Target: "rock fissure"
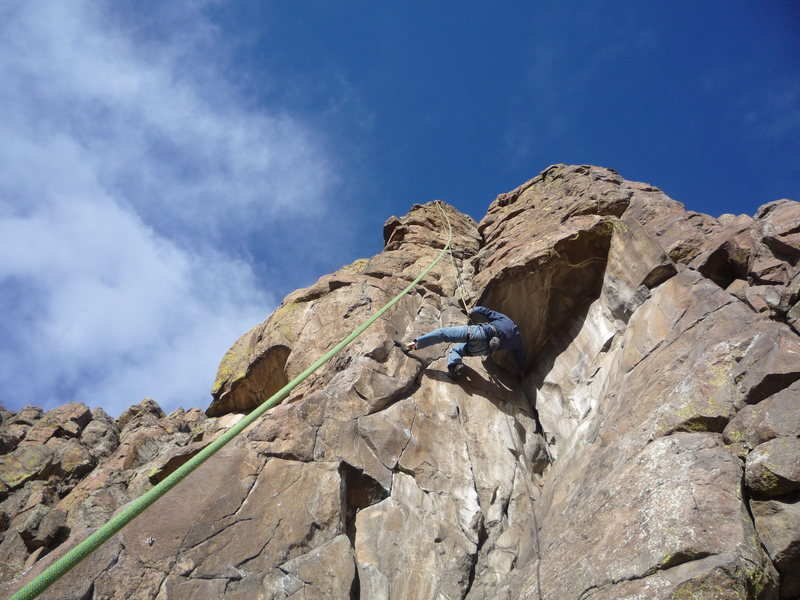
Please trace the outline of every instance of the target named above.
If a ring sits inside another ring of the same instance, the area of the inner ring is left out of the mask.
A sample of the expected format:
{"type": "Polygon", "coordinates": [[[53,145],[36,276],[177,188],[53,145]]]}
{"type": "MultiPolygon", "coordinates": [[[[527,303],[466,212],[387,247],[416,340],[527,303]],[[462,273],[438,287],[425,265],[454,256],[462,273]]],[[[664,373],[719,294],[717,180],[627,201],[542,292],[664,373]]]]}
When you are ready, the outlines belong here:
{"type": "Polygon", "coordinates": [[[595,592],[600,592],[606,589],[618,586],[621,584],[646,580],[661,572],[675,570],[679,567],[695,561],[702,561],[707,558],[717,556],[710,553],[699,552],[695,554],[676,553],[675,555],[671,555],[667,561],[657,567],[653,568],[642,574],[611,580],[605,581],[587,588],[578,596],[578,600],[589,600],[595,592]]]}
{"type": "MultiPolygon", "coordinates": [[[[679,336],[669,340],[663,340],[657,343],[648,353],[643,356],[626,371],[629,373],[633,371],[641,364],[657,352],[667,350],[673,345],[679,342],[682,336],[688,335],[690,331],[705,321],[712,319],[714,314],[737,301],[734,298],[722,304],[717,306],[710,312],[702,315],[698,317],[687,326],[681,329],[679,336]]],[[[688,311],[684,309],[678,317],[674,319],[674,323],[680,323],[682,319],[688,311]]]]}
{"type": "Polygon", "coordinates": [[[410,424],[408,428],[409,433],[408,438],[400,451],[398,455],[397,466],[399,466],[406,451],[413,438],[413,433],[416,420],[418,412],[413,396],[411,396],[410,400],[413,410],[410,424]]]}
{"type": "MultiPolygon", "coordinates": [[[[225,530],[235,524],[241,524],[256,520],[252,517],[242,518],[237,518],[233,515],[219,519],[214,523],[215,529],[208,533],[206,537],[193,539],[189,542],[184,542],[180,545],[181,551],[189,551],[197,549],[203,545],[207,545],[212,542],[217,538],[226,536],[225,530]]],[[[187,534],[187,539],[191,533],[192,536],[196,533],[190,530],[187,534]]]]}

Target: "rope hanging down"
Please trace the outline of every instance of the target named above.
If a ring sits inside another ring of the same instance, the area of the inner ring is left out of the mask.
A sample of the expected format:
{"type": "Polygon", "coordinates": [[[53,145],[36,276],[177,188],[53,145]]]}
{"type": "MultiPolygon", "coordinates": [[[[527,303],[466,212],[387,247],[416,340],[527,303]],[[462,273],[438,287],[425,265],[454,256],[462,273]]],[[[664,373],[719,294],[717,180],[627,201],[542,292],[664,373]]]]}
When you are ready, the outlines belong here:
{"type": "Polygon", "coordinates": [[[38,596],[160,498],[254,422],[268,410],[286,398],[291,391],[360,335],[373,323],[392,307],[424,278],[450,249],[452,238],[452,229],[445,213],[437,200],[436,205],[446,220],[448,229],[448,240],[444,247],[431,264],[401,292],[386,304],[349,335],[289,383],[187,462],[150,490],[131,502],[119,513],[10,597],[8,600],[32,600],[38,596]]]}

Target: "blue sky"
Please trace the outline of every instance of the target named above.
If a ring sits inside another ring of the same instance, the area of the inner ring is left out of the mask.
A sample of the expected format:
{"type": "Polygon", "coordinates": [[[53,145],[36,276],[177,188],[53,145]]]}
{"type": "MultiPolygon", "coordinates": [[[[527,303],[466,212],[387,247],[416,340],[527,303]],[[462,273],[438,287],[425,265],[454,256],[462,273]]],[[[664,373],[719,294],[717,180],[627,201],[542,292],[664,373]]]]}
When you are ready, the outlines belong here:
{"type": "Polygon", "coordinates": [[[0,3],[0,119],[0,362],[0,403],[13,411],[31,403],[48,408],[76,399],[115,415],[147,395],[166,408],[206,406],[217,364],[233,340],[269,314],[284,295],[359,257],[380,252],[382,224],[389,215],[404,215],[413,203],[441,198],[479,220],[494,197],[519,185],[553,163],[588,163],[617,169],[625,178],[652,183],[693,211],[753,214],[759,205],[783,197],[800,200],[800,10],[796,1],[643,2],[289,2],[186,0],[29,2],[10,0],[0,3]]]}

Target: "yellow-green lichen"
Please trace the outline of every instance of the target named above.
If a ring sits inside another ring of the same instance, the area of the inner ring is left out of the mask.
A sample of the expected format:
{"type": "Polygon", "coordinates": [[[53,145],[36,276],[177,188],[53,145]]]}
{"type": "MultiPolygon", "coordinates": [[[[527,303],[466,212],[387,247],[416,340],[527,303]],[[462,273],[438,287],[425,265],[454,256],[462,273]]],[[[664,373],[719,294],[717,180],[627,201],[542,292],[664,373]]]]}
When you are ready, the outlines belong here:
{"type": "Polygon", "coordinates": [[[759,488],[766,493],[777,491],[780,486],[780,481],[777,475],[771,470],[767,464],[764,464],[760,474],[759,475],[759,488]]]}
{"type": "Polygon", "coordinates": [[[554,165],[541,174],[542,176],[542,183],[546,186],[551,186],[557,182],[563,185],[564,179],[564,172],[565,165],[560,164],[554,165]]]}
{"type": "Polygon", "coordinates": [[[268,322],[268,329],[274,330],[276,329],[281,333],[285,340],[291,344],[295,343],[297,340],[296,324],[299,317],[299,312],[305,308],[306,304],[299,302],[290,302],[279,307],[270,318],[268,322]]]}
{"type": "Polygon", "coordinates": [[[750,568],[745,568],[745,577],[751,592],[751,597],[756,598],[761,597],[761,592],[769,585],[768,576],[764,569],[757,565],[754,565],[750,568]]]}
{"type": "Polygon", "coordinates": [[[747,590],[748,585],[739,568],[737,567],[734,574],[730,574],[721,569],[717,568],[701,573],[694,577],[677,585],[671,595],[671,600],[733,600],[737,599],[744,600],[749,597],[747,590]]]}
{"type": "Polygon", "coordinates": [[[733,366],[733,362],[729,363],[718,364],[708,369],[709,376],[707,380],[712,385],[717,388],[730,385],[731,377],[731,373],[733,366]]]}
{"type": "Polygon", "coordinates": [[[659,419],[657,429],[660,435],[667,435],[676,431],[699,432],[710,432],[721,433],[725,428],[733,415],[733,408],[731,404],[722,399],[711,396],[702,398],[690,397],[683,400],[680,406],[668,411],[659,419]]]}
{"type": "Polygon", "coordinates": [[[721,599],[730,600],[738,599],[745,600],[747,597],[741,589],[731,589],[725,586],[719,584],[697,585],[694,582],[690,581],[678,586],[671,595],[671,600],[717,600],[721,599]]]}
{"type": "Polygon", "coordinates": [[[626,233],[626,234],[630,232],[630,225],[620,220],[616,220],[614,221],[609,221],[613,229],[622,233],[626,233]]]}
{"type": "Polygon", "coordinates": [[[249,362],[253,336],[257,330],[263,327],[263,325],[258,325],[241,336],[231,347],[226,353],[220,363],[211,391],[214,396],[221,390],[226,383],[240,379],[246,374],[249,362]]]}
{"type": "Polygon", "coordinates": [[[347,265],[343,266],[341,270],[356,273],[360,273],[364,272],[367,267],[369,260],[365,258],[360,258],[351,263],[347,265]]]}
{"type": "Polygon", "coordinates": [[[252,329],[239,338],[224,356],[219,366],[216,378],[212,387],[212,395],[217,395],[226,383],[239,380],[245,376],[256,354],[256,346],[276,330],[285,338],[280,343],[288,342],[290,345],[297,341],[297,330],[296,325],[300,311],[306,307],[304,302],[292,301],[284,304],[276,309],[265,324],[261,324],[252,329]]]}

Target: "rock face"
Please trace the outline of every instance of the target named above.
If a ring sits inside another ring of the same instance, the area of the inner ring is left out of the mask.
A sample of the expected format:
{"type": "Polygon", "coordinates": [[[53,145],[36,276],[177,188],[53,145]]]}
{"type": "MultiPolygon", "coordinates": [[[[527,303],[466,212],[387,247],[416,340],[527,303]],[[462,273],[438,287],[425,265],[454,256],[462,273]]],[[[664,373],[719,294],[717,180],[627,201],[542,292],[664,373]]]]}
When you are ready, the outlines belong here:
{"type": "MultiPolygon", "coordinates": [[[[494,201],[480,224],[445,206],[454,230],[453,263],[444,259],[408,296],[294,392],[45,593],[42,598],[441,599],[797,598],[800,594],[800,280],[800,204],[783,199],[760,208],[755,217],[693,214],[652,186],[626,181],[611,169],[557,165],[494,201]],[[522,381],[512,374],[510,357],[467,358],[467,372],[454,382],[447,377],[445,345],[406,355],[395,343],[435,328],[466,323],[460,296],[513,317],[523,334],[529,367],[522,381]]],[[[133,498],[165,477],[242,416],[291,380],[413,280],[436,257],[446,238],[440,212],[432,203],[386,221],[382,253],[356,262],[289,296],[267,320],[242,336],[222,359],[209,408],[166,415],[148,399],[115,420],[81,405],[0,413],[0,565],[0,593],[16,590],[133,498]]]]}

